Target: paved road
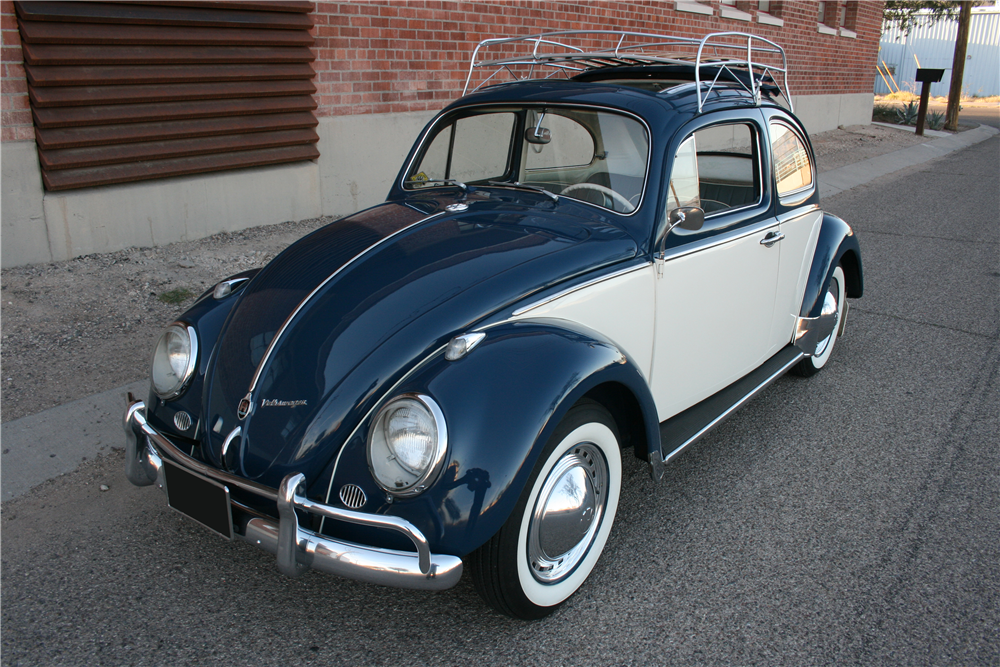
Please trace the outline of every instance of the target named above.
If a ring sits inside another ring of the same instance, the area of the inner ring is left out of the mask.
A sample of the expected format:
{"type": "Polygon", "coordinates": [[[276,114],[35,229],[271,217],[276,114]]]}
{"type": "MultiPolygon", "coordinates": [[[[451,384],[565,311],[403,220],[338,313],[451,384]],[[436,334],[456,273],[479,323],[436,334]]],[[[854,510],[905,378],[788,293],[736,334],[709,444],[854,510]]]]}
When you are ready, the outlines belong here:
{"type": "Polygon", "coordinates": [[[934,162],[895,174],[829,199],[825,206],[855,224],[865,254],[866,296],[853,304],[848,330],[827,368],[813,379],[785,378],[672,465],[656,487],[638,462],[628,459],[619,518],[602,561],[585,588],[550,619],[528,624],[496,616],[477,599],[466,579],[450,592],[427,594],[390,590],[310,573],[294,581],[279,576],[271,558],[249,547],[217,539],[165,508],[159,492],[131,487],[122,477],[120,454],[96,460],[3,506],[2,661],[4,665],[357,664],[684,664],[999,664],[1000,611],[1000,380],[1000,219],[1000,137],[934,162]]]}

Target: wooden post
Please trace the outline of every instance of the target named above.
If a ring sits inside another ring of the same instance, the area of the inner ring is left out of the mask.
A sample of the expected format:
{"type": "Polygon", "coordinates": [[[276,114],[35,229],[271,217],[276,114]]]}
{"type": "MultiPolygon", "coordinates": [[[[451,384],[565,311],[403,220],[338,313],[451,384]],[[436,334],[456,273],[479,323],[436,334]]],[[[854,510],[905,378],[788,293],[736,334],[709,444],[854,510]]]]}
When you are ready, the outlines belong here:
{"type": "Polygon", "coordinates": [[[931,84],[942,80],[944,69],[918,69],[916,73],[916,81],[922,83],[921,95],[916,124],[916,134],[920,136],[924,135],[924,126],[929,100],[931,84]]]}
{"type": "Polygon", "coordinates": [[[923,136],[926,116],[928,107],[930,91],[932,85],[930,81],[923,81],[922,87],[915,132],[917,136],[923,136]]]}
{"type": "Polygon", "coordinates": [[[966,58],[971,21],[972,2],[962,2],[954,54],[946,118],[945,129],[957,132],[959,111],[966,58]]]}

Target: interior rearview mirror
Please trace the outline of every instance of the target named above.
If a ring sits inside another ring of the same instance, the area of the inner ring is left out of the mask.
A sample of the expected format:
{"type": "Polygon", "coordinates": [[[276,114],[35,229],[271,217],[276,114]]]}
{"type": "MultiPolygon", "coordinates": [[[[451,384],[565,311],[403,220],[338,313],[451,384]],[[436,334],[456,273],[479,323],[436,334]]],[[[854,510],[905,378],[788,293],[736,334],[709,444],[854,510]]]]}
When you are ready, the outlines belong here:
{"type": "Polygon", "coordinates": [[[549,128],[539,127],[530,127],[525,130],[524,136],[526,141],[531,144],[548,144],[551,140],[551,134],[549,128]]]}
{"type": "Polygon", "coordinates": [[[679,227],[682,229],[690,231],[697,231],[701,229],[704,223],[704,210],[698,207],[680,207],[670,211],[668,218],[669,228],[679,227]]]}

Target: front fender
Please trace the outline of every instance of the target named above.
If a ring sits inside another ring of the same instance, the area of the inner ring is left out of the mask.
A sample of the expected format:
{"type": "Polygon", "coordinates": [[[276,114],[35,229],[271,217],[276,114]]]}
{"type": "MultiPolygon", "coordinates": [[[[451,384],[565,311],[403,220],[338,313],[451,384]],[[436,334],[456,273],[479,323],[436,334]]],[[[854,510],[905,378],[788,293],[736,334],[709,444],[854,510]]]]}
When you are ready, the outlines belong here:
{"type": "MultiPolygon", "coordinates": [[[[195,375],[187,389],[181,396],[170,401],[161,400],[151,388],[148,396],[146,417],[150,424],[158,430],[193,440],[197,435],[197,428],[192,428],[185,432],[178,431],[174,424],[174,415],[183,410],[193,417],[193,423],[197,422],[201,412],[202,391],[210,357],[214,348],[223,325],[246,283],[239,283],[232,294],[220,300],[213,298],[214,285],[202,294],[189,309],[176,319],[195,328],[198,338],[199,356],[195,375]]],[[[231,276],[225,280],[252,279],[260,269],[251,269],[231,276]]]]}
{"type": "Polygon", "coordinates": [[[821,312],[826,287],[836,267],[842,264],[845,275],[847,297],[858,298],[863,295],[863,278],[860,249],[857,237],[849,225],[842,219],[826,212],[823,219],[800,311],[800,318],[818,318],[821,312]]]}
{"type": "MultiPolygon", "coordinates": [[[[396,388],[386,400],[405,392],[420,392],[432,397],[443,411],[448,431],[449,447],[445,467],[439,479],[427,491],[416,498],[385,503],[375,510],[407,519],[425,533],[433,551],[463,556],[485,543],[506,522],[526,484],[549,437],[569,408],[589,392],[612,385],[631,392],[638,404],[643,424],[642,447],[659,449],[659,433],[655,407],[646,382],[634,361],[609,341],[593,331],[562,321],[535,320],[507,323],[487,329],[487,337],[464,358],[448,362],[441,353],[396,388]]],[[[357,475],[365,450],[344,453],[331,487],[335,489],[357,475]]],[[[347,446],[357,450],[363,439],[359,438],[347,446]]]]}

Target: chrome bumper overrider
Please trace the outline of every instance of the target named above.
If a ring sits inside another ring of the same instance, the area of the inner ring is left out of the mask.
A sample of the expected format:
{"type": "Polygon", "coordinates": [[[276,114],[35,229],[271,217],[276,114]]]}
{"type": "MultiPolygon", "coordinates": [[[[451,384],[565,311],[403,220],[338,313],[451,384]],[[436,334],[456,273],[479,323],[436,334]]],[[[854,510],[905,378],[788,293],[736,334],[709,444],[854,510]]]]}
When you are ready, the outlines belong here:
{"type": "Polygon", "coordinates": [[[343,577],[400,588],[431,590],[443,590],[455,586],[464,567],[458,556],[432,554],[425,537],[412,523],[397,517],[360,513],[319,503],[298,494],[305,488],[305,476],[297,473],[286,476],[277,490],[212,468],[183,453],[146,421],[144,402],[134,400],[126,409],[123,426],[126,434],[126,476],[135,486],[155,485],[164,490],[163,457],[195,473],[274,501],[278,505],[279,521],[259,517],[251,518],[242,525],[244,534],[237,537],[277,556],[279,571],[289,576],[296,576],[312,568],[343,577]],[[333,539],[302,528],[299,524],[296,509],[340,521],[401,532],[413,542],[417,553],[376,548],[333,539]]]}

